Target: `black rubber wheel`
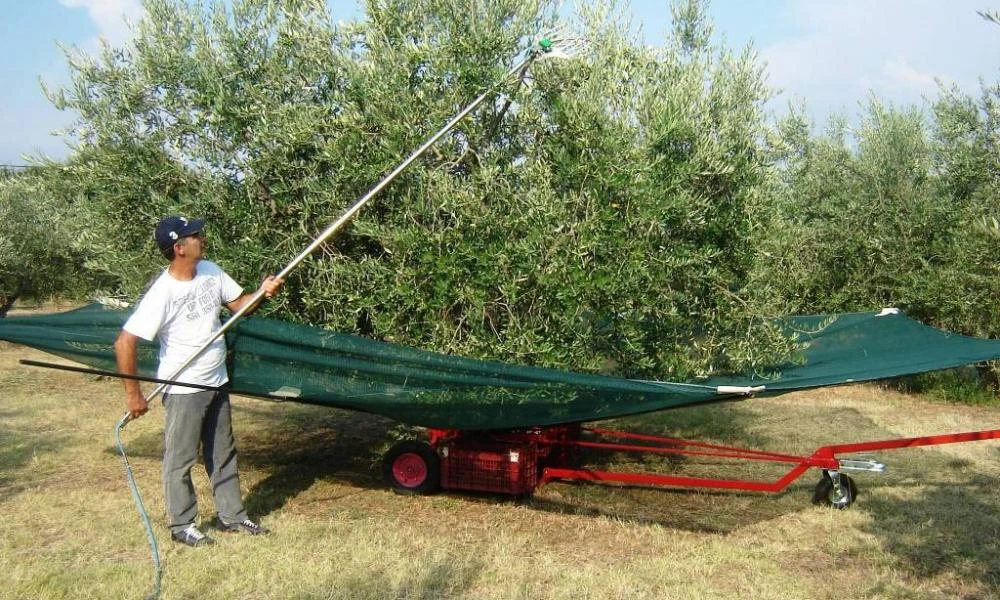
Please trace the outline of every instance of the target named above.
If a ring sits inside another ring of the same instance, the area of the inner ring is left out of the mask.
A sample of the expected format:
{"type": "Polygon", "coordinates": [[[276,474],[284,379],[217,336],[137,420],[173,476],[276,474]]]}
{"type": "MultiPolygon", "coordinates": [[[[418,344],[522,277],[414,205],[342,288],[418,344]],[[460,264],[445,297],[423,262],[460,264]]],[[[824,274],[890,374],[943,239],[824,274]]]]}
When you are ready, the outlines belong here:
{"type": "Polygon", "coordinates": [[[854,502],[857,497],[858,492],[857,487],[853,479],[847,475],[841,474],[840,477],[841,486],[846,492],[846,497],[840,502],[835,502],[833,481],[828,473],[824,472],[823,476],[816,486],[812,500],[814,504],[827,506],[838,509],[844,509],[849,507],[854,502]]]}
{"type": "Polygon", "coordinates": [[[384,476],[391,487],[396,493],[423,495],[434,493],[440,488],[440,460],[436,452],[427,443],[408,440],[396,444],[383,456],[382,471],[384,476]]]}

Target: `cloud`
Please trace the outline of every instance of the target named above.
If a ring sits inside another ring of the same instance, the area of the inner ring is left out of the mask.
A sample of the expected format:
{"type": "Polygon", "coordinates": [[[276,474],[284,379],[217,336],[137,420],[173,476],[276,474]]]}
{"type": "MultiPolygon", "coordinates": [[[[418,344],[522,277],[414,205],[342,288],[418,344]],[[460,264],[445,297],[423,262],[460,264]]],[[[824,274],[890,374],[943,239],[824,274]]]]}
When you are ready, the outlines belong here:
{"type": "Polygon", "coordinates": [[[937,90],[937,84],[936,79],[946,80],[947,78],[943,76],[920,71],[910,66],[904,58],[898,57],[887,61],[883,64],[882,73],[885,77],[883,85],[891,88],[912,90],[928,96],[935,94],[937,90]]]}
{"type": "Polygon", "coordinates": [[[934,0],[839,0],[835,2],[816,2],[812,0],[785,0],[776,18],[769,26],[783,34],[761,49],[761,56],[766,61],[770,84],[785,91],[778,104],[793,98],[804,98],[814,115],[844,110],[851,114],[870,94],[897,104],[921,104],[924,98],[933,99],[939,93],[935,79],[959,85],[967,93],[977,93],[979,77],[991,80],[996,73],[996,57],[1000,50],[1000,31],[976,15],[982,0],[953,0],[947,3],[934,0]]]}
{"type": "Polygon", "coordinates": [[[137,22],[143,14],[143,9],[139,0],[58,0],[62,5],[69,8],[85,8],[90,18],[98,28],[101,36],[105,38],[114,45],[118,45],[127,40],[132,36],[126,21],[137,22]]]}

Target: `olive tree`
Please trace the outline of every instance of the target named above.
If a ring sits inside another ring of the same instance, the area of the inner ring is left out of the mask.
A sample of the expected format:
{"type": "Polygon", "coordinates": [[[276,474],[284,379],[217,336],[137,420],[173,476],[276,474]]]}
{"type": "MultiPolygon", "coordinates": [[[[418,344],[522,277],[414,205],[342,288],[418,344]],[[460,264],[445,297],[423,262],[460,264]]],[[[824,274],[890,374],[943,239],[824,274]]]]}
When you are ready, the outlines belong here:
{"type": "MultiPolygon", "coordinates": [[[[990,224],[997,206],[997,136],[991,130],[990,101],[979,103],[958,93],[945,94],[936,104],[932,121],[916,110],[885,107],[873,99],[859,129],[848,129],[843,118],[833,120],[826,133],[812,136],[810,124],[797,111],[780,123],[770,141],[777,171],[768,228],[754,279],[779,312],[848,312],[896,306],[925,323],[972,336],[1000,337],[1000,244],[990,224]]],[[[995,381],[995,371],[986,370],[987,381],[995,381]]]]}
{"type": "Polygon", "coordinates": [[[106,284],[108,280],[87,267],[86,253],[77,247],[75,226],[67,217],[68,211],[58,195],[52,193],[53,184],[59,176],[45,167],[37,167],[23,172],[11,173],[0,180],[0,222],[4,223],[0,231],[0,317],[4,317],[16,300],[23,299],[45,299],[55,296],[75,298],[106,284]]]}
{"type": "Polygon", "coordinates": [[[905,300],[909,277],[927,267],[926,261],[937,255],[949,232],[947,206],[938,201],[931,176],[932,157],[924,117],[918,110],[885,106],[872,98],[858,128],[848,129],[844,117],[834,117],[823,135],[811,135],[811,124],[796,110],[780,124],[771,143],[779,177],[773,193],[775,211],[760,264],[760,279],[774,287],[775,298],[789,312],[842,312],[900,305],[905,300]]]}
{"type": "Polygon", "coordinates": [[[120,277],[122,293],[133,298],[158,266],[149,233],[160,216],[178,213],[207,217],[210,255],[247,285],[278,269],[361,194],[482,90],[499,92],[394,182],[340,234],[291,275],[284,294],[266,307],[271,314],[386,340],[481,357],[628,375],[685,378],[717,370],[754,368],[785,356],[792,344],[774,332],[747,291],[768,160],[759,148],[766,92],[754,55],[711,46],[704,5],[692,0],[673,5],[673,31],[662,49],[643,46],[617,8],[604,2],[586,9],[572,24],[591,41],[588,52],[569,61],[541,61],[516,82],[502,77],[542,32],[562,23],[553,3],[518,0],[370,0],[362,22],[335,23],[322,0],[271,2],[248,0],[192,6],[182,0],[149,0],[132,42],[91,56],[70,53],[72,83],[50,94],[57,106],[77,112],[75,152],[68,162],[78,218],[84,223],[115,222],[121,231],[112,241],[91,233],[82,237],[100,268],[120,277]]]}

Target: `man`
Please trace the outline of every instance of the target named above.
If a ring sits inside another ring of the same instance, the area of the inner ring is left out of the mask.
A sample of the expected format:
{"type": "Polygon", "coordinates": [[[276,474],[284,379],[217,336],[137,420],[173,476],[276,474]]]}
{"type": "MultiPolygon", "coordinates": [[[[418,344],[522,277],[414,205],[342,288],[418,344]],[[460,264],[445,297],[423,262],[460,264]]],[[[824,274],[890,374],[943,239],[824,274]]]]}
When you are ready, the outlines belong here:
{"type": "MultiPolygon", "coordinates": [[[[210,545],[215,541],[196,527],[197,501],[190,474],[197,457],[199,442],[211,483],[221,531],[264,535],[268,531],[248,518],[241,496],[228,393],[223,387],[229,380],[225,364],[226,349],[224,337],[220,336],[175,377],[176,381],[220,388],[209,390],[172,385],[164,389],[163,402],[166,410],[164,440],[163,481],[166,507],[172,539],[190,546],[210,545]]],[[[222,305],[236,313],[250,300],[251,296],[217,265],[202,258],[205,250],[204,220],[172,216],[161,220],[155,230],[155,241],[169,264],[141,299],[115,342],[118,369],[125,374],[136,374],[136,351],[139,338],[151,341],[158,336],[160,344],[158,378],[167,379],[221,328],[219,315],[222,305]]],[[[126,405],[132,419],[147,413],[148,406],[137,381],[125,379],[126,405]]],[[[260,286],[268,298],[276,293],[284,281],[269,276],[260,286]]]]}

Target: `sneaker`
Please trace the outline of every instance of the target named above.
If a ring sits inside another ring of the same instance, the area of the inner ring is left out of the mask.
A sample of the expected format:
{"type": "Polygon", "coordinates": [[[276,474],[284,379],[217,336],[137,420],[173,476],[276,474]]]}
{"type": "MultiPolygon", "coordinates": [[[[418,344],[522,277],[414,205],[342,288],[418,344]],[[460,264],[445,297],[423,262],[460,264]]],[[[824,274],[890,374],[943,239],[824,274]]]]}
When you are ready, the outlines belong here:
{"type": "Polygon", "coordinates": [[[245,532],[252,535],[268,535],[270,531],[249,519],[245,519],[241,522],[235,523],[227,523],[220,519],[218,521],[218,530],[229,533],[240,532],[245,532]]]}
{"type": "Polygon", "coordinates": [[[173,532],[171,535],[172,539],[176,541],[192,547],[196,547],[214,544],[214,540],[200,531],[195,524],[191,524],[187,528],[180,532],[173,532]]]}

